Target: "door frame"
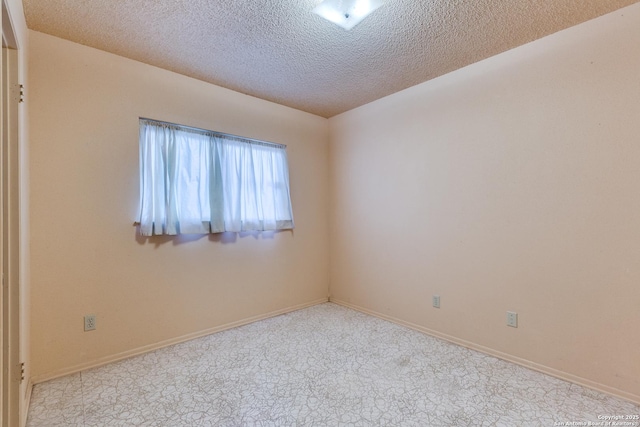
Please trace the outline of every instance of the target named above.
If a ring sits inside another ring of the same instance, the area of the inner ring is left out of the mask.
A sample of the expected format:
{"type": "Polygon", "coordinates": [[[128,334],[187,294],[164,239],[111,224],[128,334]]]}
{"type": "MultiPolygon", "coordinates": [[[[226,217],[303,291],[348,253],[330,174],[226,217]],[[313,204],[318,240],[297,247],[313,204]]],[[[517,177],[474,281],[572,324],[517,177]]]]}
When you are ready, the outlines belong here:
{"type": "Polygon", "coordinates": [[[18,58],[16,41],[5,0],[2,0],[2,13],[1,28],[2,32],[1,79],[0,89],[2,101],[0,107],[0,115],[2,124],[0,158],[0,219],[2,235],[0,249],[0,262],[2,286],[0,310],[1,335],[0,340],[2,349],[0,353],[1,374],[0,379],[1,383],[0,392],[1,396],[0,417],[2,426],[18,426],[20,422],[20,385],[22,381],[22,364],[20,360],[20,196],[20,185],[18,128],[19,124],[18,115],[20,96],[20,87],[18,81],[18,58]]]}

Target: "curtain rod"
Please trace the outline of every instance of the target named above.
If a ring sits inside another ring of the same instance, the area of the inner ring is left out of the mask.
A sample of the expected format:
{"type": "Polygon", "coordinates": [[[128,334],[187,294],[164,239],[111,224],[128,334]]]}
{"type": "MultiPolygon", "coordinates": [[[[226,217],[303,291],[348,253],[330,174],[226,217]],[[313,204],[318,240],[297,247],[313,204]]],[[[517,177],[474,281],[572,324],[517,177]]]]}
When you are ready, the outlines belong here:
{"type": "Polygon", "coordinates": [[[272,142],[249,138],[231,134],[189,126],[153,119],[143,117],[139,117],[139,120],[165,126],[169,126],[189,130],[208,135],[221,137],[239,140],[239,141],[281,148],[286,148],[286,145],[272,142]]]}

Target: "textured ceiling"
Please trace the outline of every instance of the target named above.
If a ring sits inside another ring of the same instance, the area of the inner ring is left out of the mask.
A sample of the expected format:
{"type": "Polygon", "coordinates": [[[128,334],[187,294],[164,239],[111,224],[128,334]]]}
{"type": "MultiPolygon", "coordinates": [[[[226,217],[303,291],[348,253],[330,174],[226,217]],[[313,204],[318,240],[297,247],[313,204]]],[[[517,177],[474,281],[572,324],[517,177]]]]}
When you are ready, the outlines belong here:
{"type": "Polygon", "coordinates": [[[170,70],[244,93],[326,117],[335,115],[544,36],[634,3],[640,0],[390,0],[349,32],[310,12],[321,0],[35,0],[23,0],[27,23],[29,28],[170,70]]]}

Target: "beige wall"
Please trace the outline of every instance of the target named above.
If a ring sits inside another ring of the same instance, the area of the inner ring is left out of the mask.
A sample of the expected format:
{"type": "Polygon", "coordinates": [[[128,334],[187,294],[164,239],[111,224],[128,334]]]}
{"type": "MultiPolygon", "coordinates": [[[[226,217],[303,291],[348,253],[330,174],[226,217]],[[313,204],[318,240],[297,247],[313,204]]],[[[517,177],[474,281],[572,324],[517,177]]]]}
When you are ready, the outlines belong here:
{"type": "Polygon", "coordinates": [[[117,56],[35,32],[30,32],[31,197],[32,369],[36,381],[162,343],[235,322],[326,299],[328,286],[328,120],[263,101],[117,56]],[[292,198],[296,227],[295,231],[261,235],[223,235],[141,239],[132,225],[138,208],[138,120],[140,116],[205,128],[288,145],[292,198]],[[97,315],[97,331],[83,333],[83,315],[97,315]]]}
{"type": "Polygon", "coordinates": [[[621,10],[330,119],[331,235],[331,299],[381,314],[550,372],[640,401],[640,153],[640,3],[621,10]],[[519,313],[519,328],[505,326],[507,309],[519,313]],[[431,296],[441,295],[441,309],[431,308],[431,296]]]}

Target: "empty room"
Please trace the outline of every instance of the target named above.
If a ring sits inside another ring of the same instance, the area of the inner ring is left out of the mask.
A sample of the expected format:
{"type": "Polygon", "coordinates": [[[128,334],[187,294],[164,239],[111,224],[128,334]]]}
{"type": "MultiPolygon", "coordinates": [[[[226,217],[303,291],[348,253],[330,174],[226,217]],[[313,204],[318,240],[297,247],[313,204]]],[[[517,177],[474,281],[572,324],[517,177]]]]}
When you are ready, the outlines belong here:
{"type": "Polygon", "coordinates": [[[640,425],[640,3],[636,0],[515,0],[511,1],[389,0],[168,0],[152,1],[2,0],[3,61],[2,232],[2,426],[497,426],[640,425]]]}

